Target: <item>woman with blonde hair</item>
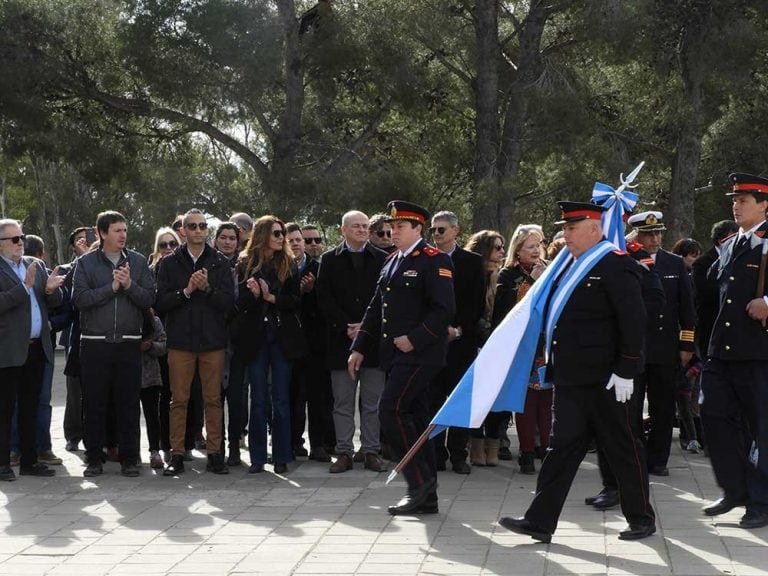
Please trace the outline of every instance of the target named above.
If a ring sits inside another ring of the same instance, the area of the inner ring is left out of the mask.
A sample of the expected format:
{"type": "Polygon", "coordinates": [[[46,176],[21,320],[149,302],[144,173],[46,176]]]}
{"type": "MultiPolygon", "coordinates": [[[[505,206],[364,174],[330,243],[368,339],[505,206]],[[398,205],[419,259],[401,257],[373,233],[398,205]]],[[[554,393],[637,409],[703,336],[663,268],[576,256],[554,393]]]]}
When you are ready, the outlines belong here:
{"type": "MultiPolygon", "coordinates": [[[[465,245],[465,249],[481,255],[483,259],[484,269],[486,276],[486,291],[485,306],[477,330],[480,346],[482,346],[491,334],[493,312],[499,268],[504,259],[505,241],[503,236],[498,232],[490,230],[482,230],[472,235],[465,245]]],[[[470,446],[470,461],[472,465],[481,466],[498,466],[498,455],[500,443],[499,432],[499,423],[500,413],[491,412],[479,428],[472,430],[472,436],[470,446]]]]}
{"type": "MultiPolygon", "coordinates": [[[[541,226],[533,224],[519,225],[513,234],[509,251],[504,266],[499,274],[492,324],[493,328],[499,325],[506,315],[524,296],[546,268],[546,263],[543,257],[544,236],[541,226]]],[[[515,422],[520,444],[518,462],[522,474],[535,474],[536,438],[537,432],[540,439],[540,451],[545,452],[548,446],[552,420],[551,415],[553,392],[551,384],[539,381],[538,368],[543,365],[543,342],[540,341],[530,376],[524,411],[515,415],[515,422]]]]}
{"type": "Polygon", "coordinates": [[[149,259],[150,268],[154,269],[162,258],[173,252],[180,244],[180,239],[176,232],[171,227],[161,227],[156,232],[153,251],[149,259]]]}
{"type": "Polygon", "coordinates": [[[306,348],[298,313],[300,302],[299,277],[286,236],[285,224],[276,216],[266,215],[255,221],[249,240],[237,263],[238,295],[238,310],[232,336],[235,351],[246,364],[251,384],[251,396],[249,428],[250,475],[262,472],[267,461],[267,424],[271,421],[272,441],[272,459],[275,473],[281,474],[287,472],[287,464],[293,460],[290,433],[289,387],[293,360],[301,356],[306,348]]]}

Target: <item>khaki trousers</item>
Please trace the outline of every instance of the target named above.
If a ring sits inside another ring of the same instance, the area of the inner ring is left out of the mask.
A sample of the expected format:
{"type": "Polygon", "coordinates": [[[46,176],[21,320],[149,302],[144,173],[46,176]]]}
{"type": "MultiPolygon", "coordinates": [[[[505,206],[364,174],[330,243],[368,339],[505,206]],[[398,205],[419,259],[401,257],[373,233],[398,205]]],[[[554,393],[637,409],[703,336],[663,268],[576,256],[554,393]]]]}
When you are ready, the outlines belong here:
{"type": "Polygon", "coordinates": [[[186,427],[187,409],[192,381],[197,368],[201,379],[206,431],[206,446],[208,455],[219,453],[221,445],[222,410],[220,401],[223,369],[225,358],[225,349],[201,353],[178,350],[168,350],[169,375],[171,392],[170,419],[170,434],[171,450],[174,455],[183,455],[186,427]]]}

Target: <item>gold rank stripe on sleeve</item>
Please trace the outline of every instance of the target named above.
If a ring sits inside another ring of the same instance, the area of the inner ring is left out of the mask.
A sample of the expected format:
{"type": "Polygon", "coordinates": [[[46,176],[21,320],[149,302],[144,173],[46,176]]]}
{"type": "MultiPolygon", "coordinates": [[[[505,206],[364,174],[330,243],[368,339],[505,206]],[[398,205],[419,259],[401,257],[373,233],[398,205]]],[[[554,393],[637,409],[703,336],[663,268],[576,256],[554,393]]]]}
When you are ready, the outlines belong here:
{"type": "Polygon", "coordinates": [[[452,272],[450,269],[444,268],[440,268],[439,267],[438,272],[441,277],[452,278],[452,272]]]}
{"type": "Polygon", "coordinates": [[[681,330],[680,333],[680,341],[685,342],[694,342],[694,331],[692,330],[681,330]]]}

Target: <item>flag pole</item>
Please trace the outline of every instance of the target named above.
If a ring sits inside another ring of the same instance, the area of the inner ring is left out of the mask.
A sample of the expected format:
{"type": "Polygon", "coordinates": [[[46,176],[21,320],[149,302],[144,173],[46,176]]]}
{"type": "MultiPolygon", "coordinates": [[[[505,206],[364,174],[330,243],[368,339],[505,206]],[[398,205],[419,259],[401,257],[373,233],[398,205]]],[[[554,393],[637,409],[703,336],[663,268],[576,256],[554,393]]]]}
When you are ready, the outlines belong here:
{"type": "Polygon", "coordinates": [[[436,427],[436,424],[430,424],[404,456],[390,473],[385,483],[386,486],[397,477],[397,476],[429,439],[430,435],[436,427]]]}

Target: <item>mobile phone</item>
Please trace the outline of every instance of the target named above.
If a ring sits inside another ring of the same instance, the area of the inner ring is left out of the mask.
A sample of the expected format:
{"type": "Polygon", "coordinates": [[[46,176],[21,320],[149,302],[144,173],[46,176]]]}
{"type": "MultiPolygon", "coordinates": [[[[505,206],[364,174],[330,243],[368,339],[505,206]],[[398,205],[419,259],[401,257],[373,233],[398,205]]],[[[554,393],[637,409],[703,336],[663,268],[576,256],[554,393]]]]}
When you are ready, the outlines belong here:
{"type": "Polygon", "coordinates": [[[96,229],[92,227],[86,229],[86,233],[85,238],[87,245],[90,247],[97,239],[96,229]]]}

